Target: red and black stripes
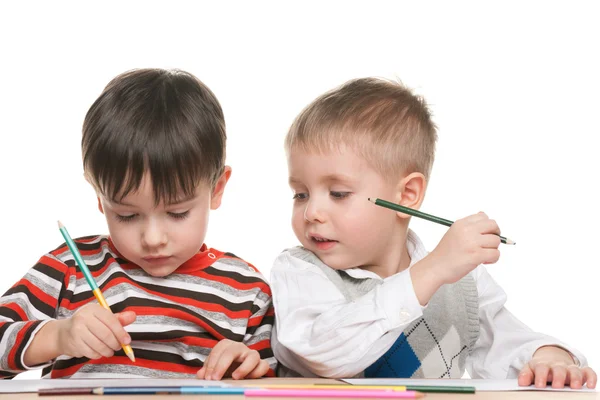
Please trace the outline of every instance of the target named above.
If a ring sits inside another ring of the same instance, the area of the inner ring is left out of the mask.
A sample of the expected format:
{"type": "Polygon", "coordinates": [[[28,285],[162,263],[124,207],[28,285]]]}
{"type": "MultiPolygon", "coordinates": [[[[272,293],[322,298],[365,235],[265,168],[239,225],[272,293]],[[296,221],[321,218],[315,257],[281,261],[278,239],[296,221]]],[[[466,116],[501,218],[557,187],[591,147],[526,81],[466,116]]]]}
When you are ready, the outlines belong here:
{"type": "MultiPolygon", "coordinates": [[[[158,279],[147,274],[140,268],[123,259],[106,236],[88,236],[75,241],[113,312],[134,311],[139,318],[128,327],[137,361],[133,365],[121,351],[116,352],[114,357],[97,360],[60,357],[52,366],[45,368],[44,374],[51,377],[68,377],[89,378],[106,376],[107,371],[116,370],[138,376],[157,376],[158,371],[169,377],[193,375],[201,366],[212,348],[222,339],[244,341],[266,359],[274,370],[276,362],[270,347],[270,334],[274,320],[270,288],[256,268],[233,255],[203,246],[200,252],[171,275],[158,279]]],[[[27,368],[21,363],[22,356],[40,320],[68,318],[81,306],[95,301],[92,291],[77,267],[67,246],[63,245],[46,255],[0,299],[0,377],[10,377],[27,368]]]]}

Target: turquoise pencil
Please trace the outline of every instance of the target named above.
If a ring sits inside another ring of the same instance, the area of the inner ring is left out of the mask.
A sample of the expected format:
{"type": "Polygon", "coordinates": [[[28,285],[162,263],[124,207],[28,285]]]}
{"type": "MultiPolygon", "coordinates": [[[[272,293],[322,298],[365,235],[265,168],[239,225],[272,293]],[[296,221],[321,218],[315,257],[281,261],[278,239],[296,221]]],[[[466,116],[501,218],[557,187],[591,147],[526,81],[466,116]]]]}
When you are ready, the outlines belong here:
{"type": "MultiPolygon", "coordinates": [[[[58,220],[58,225],[61,233],[66,242],[67,245],[80,268],[85,278],[92,290],[94,295],[101,306],[110,311],[111,310],[93,277],[89,269],[85,263],[76,245],[70,236],[65,226],[58,220]]],[[[133,350],[131,346],[122,344],[122,348],[131,361],[135,363],[135,358],[133,350]]]]}
{"type": "Polygon", "coordinates": [[[197,395],[242,395],[245,393],[246,389],[242,387],[204,387],[200,386],[196,387],[192,386],[188,387],[182,386],[184,387],[101,387],[93,389],[92,393],[96,395],[121,395],[166,394],[197,395]]]}

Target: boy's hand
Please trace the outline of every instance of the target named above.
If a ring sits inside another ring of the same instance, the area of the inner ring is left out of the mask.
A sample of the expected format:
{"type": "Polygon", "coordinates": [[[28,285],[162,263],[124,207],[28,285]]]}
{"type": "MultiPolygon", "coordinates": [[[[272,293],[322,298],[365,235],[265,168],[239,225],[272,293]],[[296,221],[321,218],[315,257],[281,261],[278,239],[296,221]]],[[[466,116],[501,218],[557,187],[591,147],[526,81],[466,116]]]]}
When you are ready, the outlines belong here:
{"type": "Polygon", "coordinates": [[[596,386],[597,380],[597,374],[589,367],[581,368],[574,364],[574,360],[569,353],[561,348],[554,346],[544,346],[537,350],[530,361],[521,371],[518,378],[518,382],[520,386],[530,386],[533,382],[537,388],[546,387],[549,382],[553,388],[562,388],[567,385],[574,389],[580,389],[587,381],[587,387],[593,390],[596,386]]]}
{"type": "Polygon", "coordinates": [[[74,357],[86,357],[90,359],[98,359],[102,357],[112,357],[115,351],[119,350],[122,344],[127,344],[131,343],[131,338],[123,327],[134,322],[136,318],[135,313],[130,311],[117,314],[112,313],[96,303],[91,303],[77,310],[71,318],[56,321],[60,324],[58,330],[58,353],[74,357]]]}
{"type": "Polygon", "coordinates": [[[263,377],[269,370],[269,366],[267,362],[261,359],[258,351],[249,349],[245,344],[227,339],[223,339],[214,347],[205,361],[203,366],[197,373],[198,379],[215,380],[219,380],[226,376],[230,376],[234,379],[240,379],[249,378],[251,379],[263,377]]]}
{"type": "Polygon", "coordinates": [[[482,212],[454,222],[435,249],[428,255],[414,265],[410,272],[415,293],[420,304],[425,306],[442,285],[456,282],[465,276],[481,264],[489,264],[497,262],[500,256],[498,248],[501,242],[499,235],[500,231],[498,225],[485,214],[482,212]]]}
{"type": "Polygon", "coordinates": [[[436,260],[436,274],[443,284],[451,284],[461,279],[481,264],[492,264],[498,261],[500,254],[498,248],[501,242],[499,235],[500,230],[496,222],[492,220],[484,213],[480,213],[455,221],[435,249],[429,255],[436,260]]]}

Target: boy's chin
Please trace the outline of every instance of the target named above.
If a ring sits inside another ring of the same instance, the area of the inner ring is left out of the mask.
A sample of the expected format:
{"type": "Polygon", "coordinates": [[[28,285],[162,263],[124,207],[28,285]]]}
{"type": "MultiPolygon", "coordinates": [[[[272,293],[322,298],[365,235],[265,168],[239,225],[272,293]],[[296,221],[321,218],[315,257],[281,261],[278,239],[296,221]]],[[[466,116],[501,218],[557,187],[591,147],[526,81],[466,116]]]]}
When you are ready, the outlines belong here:
{"type": "Polygon", "coordinates": [[[147,274],[153,277],[164,277],[169,275],[173,273],[179,266],[172,265],[154,266],[150,266],[142,264],[143,265],[139,265],[147,274]]]}
{"type": "Polygon", "coordinates": [[[356,267],[350,260],[346,259],[348,257],[341,257],[336,254],[325,254],[316,250],[312,250],[319,259],[329,267],[336,270],[345,270],[350,269],[356,267]]]}

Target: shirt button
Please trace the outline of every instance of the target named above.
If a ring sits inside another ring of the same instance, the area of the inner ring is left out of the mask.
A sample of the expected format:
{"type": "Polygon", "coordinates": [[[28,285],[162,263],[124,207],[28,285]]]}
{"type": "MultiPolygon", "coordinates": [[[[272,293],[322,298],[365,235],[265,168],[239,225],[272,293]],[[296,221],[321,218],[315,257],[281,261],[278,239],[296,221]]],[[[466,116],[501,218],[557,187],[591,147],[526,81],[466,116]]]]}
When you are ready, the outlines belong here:
{"type": "Polygon", "coordinates": [[[400,322],[404,323],[408,321],[410,321],[409,320],[411,316],[409,312],[407,310],[403,309],[402,309],[399,314],[400,316],[400,322]]]}

